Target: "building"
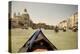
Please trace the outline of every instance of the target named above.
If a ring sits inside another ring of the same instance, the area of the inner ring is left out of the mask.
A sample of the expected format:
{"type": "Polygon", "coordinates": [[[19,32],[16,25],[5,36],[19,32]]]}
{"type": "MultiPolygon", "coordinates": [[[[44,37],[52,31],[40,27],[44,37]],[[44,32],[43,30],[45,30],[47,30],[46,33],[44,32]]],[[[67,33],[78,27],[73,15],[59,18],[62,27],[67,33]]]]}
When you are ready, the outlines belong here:
{"type": "Polygon", "coordinates": [[[22,14],[18,13],[19,14],[14,13],[13,18],[11,18],[11,28],[27,28],[31,26],[29,25],[33,22],[30,20],[30,17],[28,13],[27,14],[27,9],[24,9],[24,12],[22,14]]]}
{"type": "Polygon", "coordinates": [[[69,29],[76,30],[78,29],[78,12],[74,13],[73,15],[68,18],[68,20],[64,20],[59,23],[58,25],[59,29],[67,29],[65,30],[69,29]]]}
{"type": "Polygon", "coordinates": [[[67,20],[64,20],[62,21],[58,24],[59,29],[67,29],[67,20]]]}
{"type": "Polygon", "coordinates": [[[37,23],[39,24],[33,23],[33,22],[30,18],[29,13],[28,15],[27,9],[24,9],[24,11],[21,15],[20,12],[18,14],[14,13],[13,18],[10,19],[11,24],[11,28],[19,28],[28,29],[28,27],[31,27],[33,29],[41,28],[48,29],[53,29],[53,26],[48,25],[48,26],[44,23],[37,23]],[[46,28],[46,26],[47,26],[47,27],[46,28]]]}
{"type": "Polygon", "coordinates": [[[74,13],[69,19],[68,22],[68,26],[69,28],[78,27],[78,12],[74,13]]]}

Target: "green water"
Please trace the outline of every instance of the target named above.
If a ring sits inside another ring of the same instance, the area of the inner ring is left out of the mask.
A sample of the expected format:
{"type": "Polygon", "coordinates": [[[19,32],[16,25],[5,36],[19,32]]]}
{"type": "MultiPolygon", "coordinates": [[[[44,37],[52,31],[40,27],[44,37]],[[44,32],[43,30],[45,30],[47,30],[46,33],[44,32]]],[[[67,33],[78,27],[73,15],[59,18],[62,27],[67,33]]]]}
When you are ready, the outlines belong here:
{"type": "MultiPolygon", "coordinates": [[[[78,46],[77,40],[78,36],[77,32],[67,31],[66,32],[60,31],[57,33],[53,31],[55,30],[42,30],[44,34],[51,42],[53,44],[60,50],[74,49],[77,49],[78,48],[77,44],[78,46]]],[[[11,36],[12,48],[12,52],[18,52],[18,51],[24,44],[31,36],[36,30],[28,29],[29,30],[23,29],[12,29],[11,32],[11,36]]]]}

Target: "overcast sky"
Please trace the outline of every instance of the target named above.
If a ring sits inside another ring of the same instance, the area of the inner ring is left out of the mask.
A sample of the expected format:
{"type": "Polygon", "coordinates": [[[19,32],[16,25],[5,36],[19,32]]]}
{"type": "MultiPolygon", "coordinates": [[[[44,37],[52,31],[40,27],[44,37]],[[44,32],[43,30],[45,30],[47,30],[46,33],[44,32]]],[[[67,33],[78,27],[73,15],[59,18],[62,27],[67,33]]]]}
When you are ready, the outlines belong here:
{"type": "Polygon", "coordinates": [[[69,18],[72,14],[78,11],[78,6],[76,5],[71,5],[67,4],[69,5],[60,4],[56,4],[44,3],[40,3],[28,2],[24,2],[20,1],[22,2],[19,1],[15,2],[17,1],[13,1],[12,4],[12,16],[14,12],[18,13],[19,11],[22,15],[24,9],[26,8],[28,13],[29,13],[30,17],[31,20],[35,23],[45,23],[51,25],[56,25],[63,20],[65,20],[69,18]]]}

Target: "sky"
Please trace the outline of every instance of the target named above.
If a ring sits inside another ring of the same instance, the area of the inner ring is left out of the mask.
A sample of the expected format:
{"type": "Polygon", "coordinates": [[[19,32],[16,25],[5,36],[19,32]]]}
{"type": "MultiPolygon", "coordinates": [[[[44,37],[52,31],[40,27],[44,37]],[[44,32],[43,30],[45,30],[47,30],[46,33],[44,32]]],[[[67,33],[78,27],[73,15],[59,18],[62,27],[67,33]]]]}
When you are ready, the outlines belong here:
{"type": "Polygon", "coordinates": [[[31,2],[17,1],[13,1],[12,4],[12,17],[15,12],[17,15],[19,11],[21,15],[23,13],[25,8],[26,8],[31,20],[35,23],[46,23],[48,25],[56,25],[60,22],[64,20],[66,20],[72,15],[76,12],[78,12],[78,6],[76,5],[72,5],[66,4],[68,5],[64,4],[60,4],[48,3],[39,3],[31,2]]]}

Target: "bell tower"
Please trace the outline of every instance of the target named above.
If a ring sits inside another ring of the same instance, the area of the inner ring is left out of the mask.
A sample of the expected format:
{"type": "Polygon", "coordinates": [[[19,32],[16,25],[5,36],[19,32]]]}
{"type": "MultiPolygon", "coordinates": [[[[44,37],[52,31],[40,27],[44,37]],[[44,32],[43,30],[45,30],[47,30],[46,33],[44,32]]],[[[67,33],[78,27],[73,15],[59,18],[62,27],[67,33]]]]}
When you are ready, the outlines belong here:
{"type": "Polygon", "coordinates": [[[24,14],[28,14],[27,11],[26,7],[24,10],[24,14]]]}
{"type": "Polygon", "coordinates": [[[16,17],[16,13],[14,13],[13,17],[15,18],[16,17]]]}

